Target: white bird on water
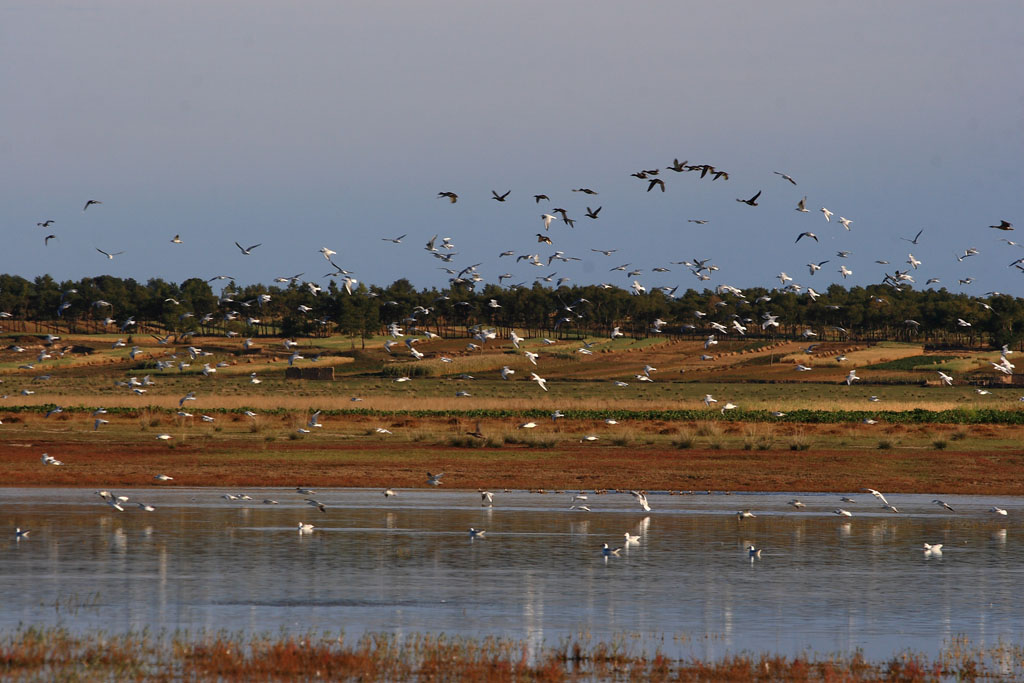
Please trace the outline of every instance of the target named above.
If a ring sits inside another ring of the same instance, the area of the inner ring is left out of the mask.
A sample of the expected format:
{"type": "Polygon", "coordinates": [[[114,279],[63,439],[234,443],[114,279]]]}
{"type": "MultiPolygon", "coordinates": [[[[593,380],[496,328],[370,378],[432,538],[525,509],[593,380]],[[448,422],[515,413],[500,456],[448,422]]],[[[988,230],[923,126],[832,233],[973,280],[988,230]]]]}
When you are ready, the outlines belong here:
{"type": "Polygon", "coordinates": [[[640,544],[640,535],[631,535],[628,531],[624,533],[626,547],[640,544]]]}
{"type": "Polygon", "coordinates": [[[629,492],[637,501],[641,507],[644,511],[649,512],[651,508],[648,503],[646,495],[644,491],[637,491],[633,490],[629,492]]]}
{"type": "Polygon", "coordinates": [[[923,543],[923,550],[926,557],[931,556],[941,556],[943,544],[933,544],[923,543]]]}
{"type": "Polygon", "coordinates": [[[315,528],[313,524],[304,523],[300,522],[297,526],[297,529],[300,534],[313,532],[311,531],[315,528]]]}

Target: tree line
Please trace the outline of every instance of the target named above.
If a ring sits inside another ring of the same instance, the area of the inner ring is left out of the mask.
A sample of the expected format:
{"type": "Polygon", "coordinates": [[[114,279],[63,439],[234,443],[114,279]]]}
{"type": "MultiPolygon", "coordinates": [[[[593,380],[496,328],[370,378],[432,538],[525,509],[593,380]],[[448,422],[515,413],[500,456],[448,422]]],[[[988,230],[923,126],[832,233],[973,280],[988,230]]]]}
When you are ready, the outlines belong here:
{"type": "Polygon", "coordinates": [[[976,297],[940,289],[917,290],[879,285],[847,288],[835,283],[817,297],[784,289],[748,288],[739,295],[728,288],[691,289],[677,295],[659,289],[638,295],[621,288],[597,285],[550,287],[538,282],[531,287],[505,288],[492,284],[456,284],[444,289],[414,287],[406,278],[385,286],[359,284],[350,292],[333,280],[324,288],[298,281],[241,286],[226,280],[216,294],[211,282],[193,277],[178,284],[154,278],[144,283],[107,275],[60,282],[45,274],[30,281],[18,276],[0,275],[0,326],[9,332],[30,321],[74,333],[115,332],[129,318],[142,328],[167,333],[309,336],[386,334],[393,323],[408,334],[431,332],[443,337],[466,336],[477,326],[494,329],[504,338],[512,329],[525,336],[557,338],[610,335],[615,328],[630,339],[666,335],[697,339],[713,334],[722,339],[740,338],[732,320],[745,328],[745,337],[753,339],[802,338],[811,340],[904,341],[951,347],[1019,346],[1024,334],[1024,299],[1004,294],[976,297]],[[712,322],[728,327],[727,335],[715,329],[712,322]],[[770,314],[779,326],[764,326],[770,314]]]}

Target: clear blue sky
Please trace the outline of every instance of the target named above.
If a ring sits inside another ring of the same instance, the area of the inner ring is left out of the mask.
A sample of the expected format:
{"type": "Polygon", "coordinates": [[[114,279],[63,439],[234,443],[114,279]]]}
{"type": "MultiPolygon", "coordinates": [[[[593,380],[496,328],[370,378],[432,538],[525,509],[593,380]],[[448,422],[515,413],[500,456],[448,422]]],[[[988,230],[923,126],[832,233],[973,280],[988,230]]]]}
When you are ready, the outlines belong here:
{"type": "Polygon", "coordinates": [[[630,280],[607,269],[626,262],[642,269],[645,286],[773,285],[780,270],[819,290],[838,280],[841,262],[855,272],[846,284],[873,284],[913,254],[923,262],[915,278],[977,295],[992,290],[1020,295],[1024,274],[1006,266],[1024,252],[998,240],[1024,237],[1024,3],[1016,2],[511,2],[149,2],[93,0],[77,2],[8,2],[0,6],[1,153],[0,216],[8,239],[0,272],[67,279],[100,274],[173,280],[229,274],[246,284],[301,272],[321,282],[330,268],[316,250],[326,245],[360,281],[382,285],[404,276],[418,286],[443,285],[448,277],[422,247],[434,233],[454,238],[457,268],[476,263],[487,282],[508,271],[517,283],[556,271],[576,284],[609,281],[626,287],[630,280]],[[675,158],[727,170],[728,182],[663,171],[667,192],[650,192],[631,172],[667,166],[675,158]],[[540,269],[497,256],[506,249],[546,256],[557,249],[584,260],[540,269]],[[566,208],[577,227],[552,224],[553,247],[536,244],[543,210],[566,208]],[[721,269],[705,284],[673,261],[709,257],[721,269]],[[460,194],[455,206],[435,197],[442,189],[460,194]],[[991,230],[1002,218],[1018,224],[1014,232],[991,230]],[[971,246],[981,253],[960,263],[953,256],[971,246]],[[758,208],[736,203],[762,189],[758,208]],[[812,278],[806,262],[832,260],[812,278]],[[821,243],[794,239],[804,229],[817,233],[821,243]],[[490,200],[491,190],[512,191],[506,203],[490,200]],[[232,243],[263,245],[244,257],[232,243]],[[601,205],[599,220],[584,218],[585,207],[601,205]],[[600,191],[596,198],[569,191],[580,186],[600,191]],[[899,241],[925,229],[919,246],[899,241]],[[778,169],[795,177],[797,188],[772,173],[778,169]],[[829,224],[817,210],[824,205],[837,214],[829,224]],[[834,221],[841,215],[854,221],[848,233],[834,221]],[[591,248],[620,249],[611,258],[590,252],[591,248]],[[810,214],[792,210],[805,194],[810,214]],[[95,248],[126,253],[108,261],[95,248]],[[380,238],[409,233],[399,246],[380,238]],[[536,193],[550,194],[552,203],[534,204],[536,193]],[[83,214],[86,199],[103,201],[83,214]]]}

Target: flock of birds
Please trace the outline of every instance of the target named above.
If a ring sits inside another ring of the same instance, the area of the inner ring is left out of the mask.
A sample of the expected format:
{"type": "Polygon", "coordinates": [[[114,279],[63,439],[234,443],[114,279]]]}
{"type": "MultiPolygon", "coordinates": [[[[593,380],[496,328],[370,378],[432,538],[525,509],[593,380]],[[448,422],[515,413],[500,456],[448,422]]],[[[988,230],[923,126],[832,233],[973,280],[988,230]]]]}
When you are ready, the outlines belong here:
{"type": "MultiPolygon", "coordinates": [[[[640,534],[632,534],[628,531],[623,533],[624,543],[619,547],[602,542],[601,553],[606,561],[612,557],[619,557],[622,551],[641,544],[643,534],[647,529],[650,518],[646,516],[639,526],[640,534]]],[[[314,497],[318,493],[311,488],[299,486],[294,489],[294,495],[302,497],[305,504],[323,513],[327,513],[328,505],[314,497]]],[[[99,490],[95,492],[111,509],[124,513],[125,506],[130,500],[129,496],[99,490]]],[[[569,510],[583,513],[593,511],[589,504],[590,496],[585,490],[572,493],[569,510]]],[[[629,494],[644,513],[650,513],[652,509],[645,490],[629,490],[629,494]]],[[[863,489],[880,502],[882,508],[892,513],[900,513],[899,509],[888,501],[884,493],[872,488],[863,489]]],[[[493,508],[496,493],[479,488],[480,505],[484,507],[493,508]]],[[[941,556],[943,544],[932,544],[924,542],[922,546],[925,557],[941,556]]],[[[426,472],[426,482],[428,486],[437,487],[443,484],[444,472],[434,473],[426,472]]],[[[751,544],[744,548],[751,562],[760,559],[765,548],[751,544]]],[[[224,493],[221,498],[228,501],[253,501],[252,497],[243,493],[224,493]]],[[[748,508],[735,512],[738,523],[757,518],[757,514],[748,508]]],[[[301,521],[295,526],[300,535],[313,533],[316,527],[313,523],[301,521]]],[[[467,532],[470,540],[483,539],[486,534],[486,529],[470,527],[467,532]]],[[[955,513],[955,508],[943,499],[933,499],[932,503],[945,511],[955,513]]],[[[15,542],[29,538],[30,530],[16,527],[14,533],[15,542]]],[[[806,510],[808,506],[797,497],[786,503],[798,511],[806,510]]],[[[995,505],[988,509],[989,513],[998,517],[1008,517],[1008,511],[995,505]]],[[[854,517],[853,513],[843,507],[837,507],[832,511],[835,515],[845,518],[854,517]]],[[[157,509],[148,503],[136,502],[137,509],[147,512],[153,512],[157,509]]],[[[857,505],[857,499],[844,495],[838,500],[846,506],[857,505]]],[[[391,487],[383,491],[385,500],[397,497],[400,493],[391,487]]],[[[154,480],[162,483],[174,480],[171,476],[162,473],[154,476],[154,480]]],[[[262,505],[279,505],[278,499],[264,498],[262,505]]],[[[607,494],[608,490],[594,490],[593,495],[607,494]]],[[[51,457],[44,454],[43,459],[46,464],[62,464],[46,462],[51,457]]]]}
{"type": "MultiPolygon", "coordinates": [[[[732,334],[743,336],[751,325],[763,328],[779,327],[778,316],[767,313],[758,321],[737,313],[725,314],[724,308],[738,308],[745,300],[743,290],[721,283],[715,290],[721,295],[732,295],[732,300],[722,300],[722,318],[711,320],[706,312],[694,311],[695,321],[712,329],[705,342],[705,349],[711,350],[721,336],[732,334]]],[[[453,263],[458,254],[453,238],[436,234],[425,242],[425,251],[444,265],[440,266],[449,274],[451,287],[465,286],[471,288],[484,281],[478,263],[456,269],[453,263]]],[[[670,166],[637,171],[630,175],[647,184],[645,192],[666,191],[665,177],[670,174],[696,174],[699,179],[729,181],[730,174],[709,164],[694,164],[675,158],[670,166]]],[[[410,334],[406,335],[401,323],[396,320],[387,327],[391,338],[383,348],[390,355],[400,338],[405,338],[405,346],[411,358],[420,359],[425,355],[415,344],[437,337],[426,331],[425,322],[433,311],[419,306],[403,320],[410,334]]],[[[224,292],[219,303],[229,308],[220,317],[221,321],[243,320],[249,324],[259,323],[258,310],[271,300],[271,294],[264,293],[249,301],[235,302],[232,292],[224,292]]],[[[550,208],[539,215],[537,243],[554,247],[557,236],[551,227],[559,223],[570,229],[575,228],[578,220],[564,208],[550,208]]],[[[497,255],[499,260],[506,258],[535,267],[549,267],[554,263],[566,264],[584,259],[560,249],[543,258],[540,252],[518,253],[514,250],[506,250],[497,255]]],[[[684,266],[699,282],[708,282],[721,270],[708,258],[670,262],[650,269],[652,274],[671,272],[670,265],[684,266]]],[[[629,290],[639,296],[658,289],[667,296],[674,297],[679,285],[648,289],[639,279],[646,273],[644,267],[625,263],[609,268],[610,273],[623,272],[630,281],[629,290]]],[[[924,263],[908,251],[905,269],[886,274],[882,282],[897,291],[916,283],[915,275],[924,263]]],[[[211,353],[191,344],[186,349],[188,360],[175,351],[157,360],[157,370],[176,369],[182,371],[211,353]]],[[[323,277],[342,277],[343,290],[352,295],[358,282],[353,274],[335,263],[336,250],[324,246],[317,251],[334,269],[323,277]]],[[[801,285],[784,271],[776,275],[782,290],[805,294],[813,302],[822,295],[815,288],[801,285]]],[[[582,299],[562,306],[556,326],[584,317],[589,301],[582,299]]],[[[852,232],[855,221],[822,206],[818,210],[826,228],[834,216],[842,234],[852,232]]],[[[497,337],[497,332],[479,324],[471,330],[475,337],[466,347],[471,352],[497,337]]],[[[303,272],[296,275],[275,278],[276,283],[300,285],[317,296],[323,289],[316,282],[302,280],[303,272]]],[[[134,378],[118,383],[137,395],[143,395],[154,381],[148,375],[141,380],[134,378]]],[[[509,338],[514,348],[521,351],[532,366],[538,366],[539,353],[519,348],[523,339],[513,329],[509,338]]],[[[128,498],[100,490],[99,495],[111,508],[121,511],[128,498]]],[[[836,271],[844,279],[854,274],[846,261],[853,254],[848,250],[839,250],[834,257],[843,261],[836,271]]],[[[119,322],[108,316],[103,322],[127,334],[137,322],[130,316],[119,322]]],[[[1004,347],[1000,362],[992,364],[996,371],[1012,375],[1014,365],[1007,359],[1012,351],[1004,347]]],[[[557,289],[571,280],[555,271],[534,280],[552,284],[557,289]]],[[[294,340],[284,340],[289,366],[303,359],[294,340]]],[[[812,242],[819,246],[821,237],[812,230],[800,230],[793,245],[812,242]]],[[[57,315],[62,315],[75,304],[75,289],[63,293],[57,315]]],[[[811,278],[833,260],[821,259],[819,254],[806,264],[811,278]]],[[[747,197],[737,197],[735,201],[750,207],[758,207],[763,190],[759,190],[747,197]]],[[[235,240],[234,244],[242,257],[251,257],[262,243],[247,245],[235,240]]],[[[582,218],[592,221],[600,220],[604,205],[592,207],[588,204],[582,218]]],[[[184,409],[185,402],[197,400],[195,392],[190,392],[179,401],[179,417],[195,417],[184,409]]],[[[638,382],[654,381],[651,373],[657,369],[647,365],[634,376],[638,382]]],[[[533,370],[528,378],[542,391],[548,391],[547,380],[533,370]]],[[[955,256],[960,263],[979,254],[978,248],[967,247],[955,256]]],[[[509,202],[512,191],[492,191],[492,199],[501,205],[509,202]]],[[[794,210],[801,214],[811,213],[806,195],[795,201],[794,210]]],[[[300,431],[307,432],[322,426],[317,411],[300,431]]],[[[96,247],[96,251],[109,261],[126,252],[96,247]]],[[[106,411],[101,408],[95,411],[93,427],[97,431],[108,421],[102,416],[106,411]]],[[[222,363],[204,362],[201,373],[206,377],[213,375],[222,363]]],[[[437,196],[453,205],[459,201],[459,195],[452,191],[441,191],[437,196]]],[[[599,196],[598,190],[579,186],[571,191],[589,198],[599,196]]],[[[1008,220],[1000,220],[988,227],[1003,232],[1015,229],[1008,220]]],[[[923,228],[912,237],[899,237],[914,247],[919,245],[924,234],[923,228]]],[[[651,510],[644,492],[632,491],[644,511],[651,510]]],[[[787,186],[797,187],[797,181],[787,173],[774,171],[787,186]]],[[[407,234],[380,238],[391,245],[402,245],[407,234]]],[[[552,202],[547,194],[534,194],[533,207],[552,202]]],[[[590,248],[591,252],[610,258],[618,249],[590,248]]],[[[661,333],[668,323],[659,319],[652,323],[651,333],[661,333]]],[[[83,207],[82,212],[103,205],[102,201],[90,198],[83,207]]],[[[573,510],[588,511],[587,506],[578,495],[573,501],[573,510]]],[[[92,301],[90,307],[100,311],[111,308],[107,301],[92,301]]],[[[516,371],[506,365],[501,371],[502,380],[510,380],[516,371]]],[[[440,486],[442,474],[429,474],[427,484],[440,486]]],[[[616,556],[622,549],[604,545],[604,556],[616,556]]],[[[55,356],[45,349],[37,356],[36,364],[55,356]]],[[[1018,258],[1008,265],[1024,272],[1024,258],[1018,258]]],[[[62,465],[61,461],[43,454],[44,465],[62,465]]],[[[971,327],[971,321],[959,318],[952,324],[959,328],[971,327]]],[[[718,407],[724,413],[739,407],[729,401],[718,407]]],[[[939,371],[940,380],[949,386],[954,382],[950,375],[939,371]]],[[[506,271],[497,277],[498,283],[517,278],[506,271]]],[[[198,321],[205,326],[217,321],[212,313],[198,321]]],[[[871,491],[893,512],[898,512],[879,492],[871,491]]],[[[491,299],[487,306],[493,313],[502,307],[497,300],[491,299]]],[[[708,408],[719,401],[709,394],[702,400],[708,408]]],[[[852,369],[846,378],[848,385],[860,379],[852,369]]],[[[56,221],[47,219],[36,224],[48,230],[56,221]]],[[[179,233],[169,240],[174,246],[185,243],[179,233]]],[[[235,280],[229,275],[215,275],[209,281],[235,280]]],[[[485,534],[483,529],[470,529],[470,536],[476,538],[485,534]]],[[[976,279],[964,276],[958,284],[970,286],[976,279]]],[[[710,221],[702,218],[689,218],[690,223],[704,225],[710,221]]],[[[577,351],[584,355],[592,353],[587,342],[577,351]]],[[[132,360],[142,351],[137,345],[129,350],[132,360]]],[[[323,504],[310,497],[308,503],[323,511],[323,504]]],[[[44,236],[44,246],[57,237],[55,232],[44,236]]],[[[842,516],[852,516],[845,508],[836,508],[835,513],[842,516]]],[[[181,320],[196,316],[191,311],[181,311],[181,320]]],[[[479,423],[471,435],[483,439],[479,423]]],[[[486,504],[492,503],[493,493],[483,492],[486,504]]],[[[46,342],[51,346],[60,338],[50,334],[46,342]]],[[[812,367],[799,363],[796,371],[810,371],[812,367]]],[[[151,505],[136,503],[143,511],[154,511],[151,505]]],[[[25,538],[29,532],[18,528],[16,538],[25,538]]],[[[803,337],[810,339],[818,335],[808,328],[803,337]]],[[[171,345],[169,335],[159,340],[160,345],[171,345]]],[[[535,422],[519,424],[522,429],[537,427],[535,422]]],[[[752,559],[760,555],[760,549],[750,547],[752,559]]],[[[597,441],[597,435],[586,435],[581,441],[597,441]]],[[[940,552],[941,546],[925,546],[929,552],[940,552]]],[[[312,525],[301,524],[300,532],[312,531],[312,525]]],[[[627,545],[640,541],[626,533],[627,545]]],[[[168,475],[156,475],[159,482],[172,480],[168,475]]],[[[1009,247],[1024,246],[1003,237],[1009,247]]],[[[261,380],[253,372],[249,380],[257,385],[261,380]]],[[[875,264],[890,266],[890,260],[878,259],[875,264]]],[[[931,277],[924,284],[939,284],[939,278],[931,277]]],[[[754,517],[753,513],[742,511],[738,518],[754,517]]],[[[527,281],[508,285],[513,288],[527,286],[527,281]]],[[[610,337],[622,336],[620,329],[615,327],[610,337]]],[[[173,436],[162,433],[157,438],[168,441],[173,436]]],[[[398,377],[395,382],[410,382],[410,377],[398,377]]],[[[226,337],[239,337],[238,333],[227,330],[226,337]]],[[[248,338],[241,343],[247,348],[254,343],[248,338]]],[[[11,349],[19,353],[26,350],[14,344],[11,349]]],[[[180,307],[177,301],[170,299],[164,303],[180,307]]],[[[553,421],[564,415],[559,411],[554,411],[553,421]]],[[[694,323],[685,323],[683,328],[696,329],[694,323]]],[[[212,422],[214,417],[202,415],[201,420],[212,422]]],[[[914,327],[917,321],[907,320],[903,324],[914,327]]],[[[1006,515],[1006,511],[993,508],[993,513],[1006,515]]],[[[299,307],[302,315],[310,311],[309,307],[299,307]]],[[[117,340],[114,347],[127,345],[125,341],[117,340]]],[[[377,428],[377,433],[391,433],[386,428],[377,428]]],[[[185,333],[178,338],[188,340],[192,333],[185,333]]],[[[46,417],[62,410],[58,405],[46,417]]],[[[395,491],[387,490],[385,497],[395,496],[395,491]]],[[[804,507],[799,501],[792,501],[793,507],[804,507]]],[[[27,388],[20,393],[29,395],[35,392],[27,388]]],[[[627,382],[616,380],[618,386],[628,386],[627,382]]],[[[606,282],[601,287],[611,288],[616,285],[606,282]]],[[[21,366],[33,370],[33,362],[21,366]]],[[[36,380],[44,381],[49,376],[41,375],[36,380]]],[[[0,312],[0,317],[10,317],[9,313],[0,312]]],[[[256,414],[248,411],[247,417],[255,418],[256,414]]],[[[771,297],[766,296],[758,301],[770,301],[771,297]]],[[[469,392],[460,392],[460,396],[470,396],[469,392]]],[[[452,360],[442,355],[441,361],[452,360]]],[[[544,338],[545,344],[555,342],[544,338]]]]}

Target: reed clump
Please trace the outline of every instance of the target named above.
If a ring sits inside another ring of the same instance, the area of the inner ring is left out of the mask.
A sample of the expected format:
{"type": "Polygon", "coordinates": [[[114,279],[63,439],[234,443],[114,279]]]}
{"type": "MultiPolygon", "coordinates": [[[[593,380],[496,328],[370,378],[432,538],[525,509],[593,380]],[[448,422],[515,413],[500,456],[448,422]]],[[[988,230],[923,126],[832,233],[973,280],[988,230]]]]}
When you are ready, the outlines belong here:
{"type": "Polygon", "coordinates": [[[225,632],[152,636],[146,632],[113,635],[97,632],[76,635],[60,628],[23,627],[0,636],[0,678],[7,680],[207,680],[230,681],[271,680],[363,680],[370,681],[425,680],[493,681],[526,680],[545,682],[604,680],[699,681],[851,681],[1020,680],[1024,675],[1024,648],[1019,644],[974,645],[961,637],[946,645],[935,658],[907,651],[879,661],[868,660],[861,651],[837,655],[749,653],[727,655],[713,659],[674,659],[657,650],[649,654],[623,638],[597,643],[568,640],[556,646],[530,647],[527,643],[508,638],[450,636],[443,634],[367,634],[354,641],[324,634],[235,634],[225,632]]]}

